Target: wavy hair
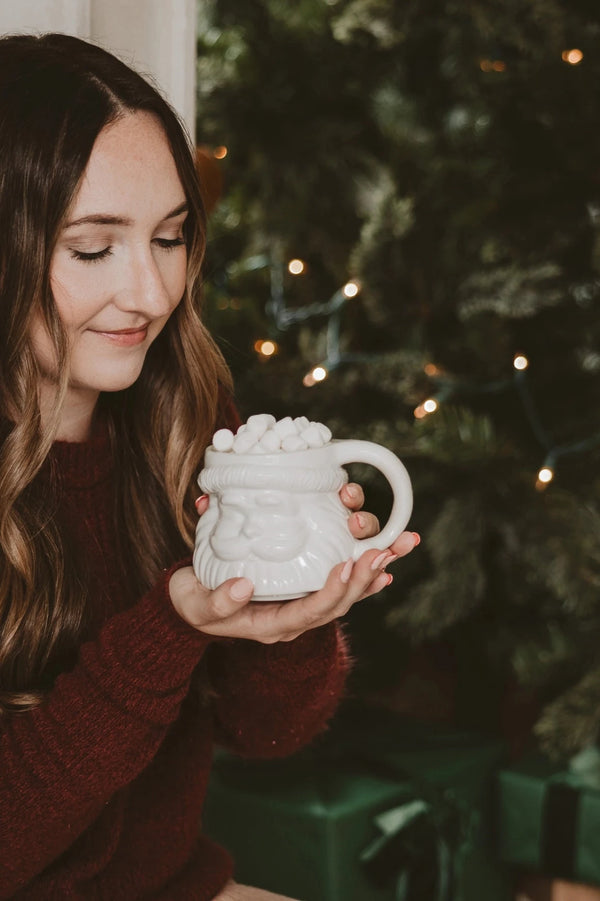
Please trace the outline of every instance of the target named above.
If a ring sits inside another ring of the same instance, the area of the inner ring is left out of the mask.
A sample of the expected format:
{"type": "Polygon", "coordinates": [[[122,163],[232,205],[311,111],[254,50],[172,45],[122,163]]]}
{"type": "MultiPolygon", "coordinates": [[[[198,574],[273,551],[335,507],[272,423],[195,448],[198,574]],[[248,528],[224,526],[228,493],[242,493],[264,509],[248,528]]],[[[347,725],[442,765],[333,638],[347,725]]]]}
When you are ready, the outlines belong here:
{"type": "Polygon", "coordinates": [[[178,116],[152,85],[109,52],[69,35],[49,34],[38,36],[14,35],[0,38],[0,499],[0,713],[36,706],[49,686],[52,675],[79,644],[87,626],[85,573],[78,570],[49,498],[34,490],[56,435],[68,379],[68,345],[50,290],[50,265],[55,245],[100,130],[128,112],[145,111],[158,117],[166,134],[190,209],[184,228],[188,259],[187,287],[180,303],[149,350],[139,380],[128,390],[100,396],[115,458],[116,497],[123,556],[137,591],[147,590],[161,569],[192,546],[195,521],[193,475],[215,426],[220,389],[232,387],[226,364],[200,318],[200,275],[205,243],[205,216],[192,147],[178,116]],[[59,363],[56,401],[50,422],[42,424],[37,390],[40,374],[30,338],[33,317],[41,317],[53,341],[59,363]]]}

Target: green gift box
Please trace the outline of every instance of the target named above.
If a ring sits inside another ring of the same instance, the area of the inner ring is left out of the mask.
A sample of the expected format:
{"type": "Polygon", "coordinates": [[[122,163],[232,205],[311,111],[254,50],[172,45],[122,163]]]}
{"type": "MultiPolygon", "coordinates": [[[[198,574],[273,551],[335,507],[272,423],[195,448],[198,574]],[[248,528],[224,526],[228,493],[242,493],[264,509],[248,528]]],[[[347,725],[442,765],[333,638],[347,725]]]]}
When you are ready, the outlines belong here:
{"type": "Polygon", "coordinates": [[[504,759],[504,746],[472,735],[411,723],[385,712],[349,705],[341,712],[326,735],[313,744],[310,750],[283,761],[254,762],[219,753],[216,757],[205,807],[204,830],[231,851],[236,861],[236,880],[306,901],[483,901],[506,901],[510,897],[508,873],[494,858],[491,848],[491,794],[494,772],[504,759]]]}
{"type": "Polygon", "coordinates": [[[497,791],[497,832],[498,854],[503,861],[557,878],[584,883],[600,885],[600,750],[590,747],[577,755],[566,768],[537,753],[530,754],[516,765],[499,771],[497,791]]]}

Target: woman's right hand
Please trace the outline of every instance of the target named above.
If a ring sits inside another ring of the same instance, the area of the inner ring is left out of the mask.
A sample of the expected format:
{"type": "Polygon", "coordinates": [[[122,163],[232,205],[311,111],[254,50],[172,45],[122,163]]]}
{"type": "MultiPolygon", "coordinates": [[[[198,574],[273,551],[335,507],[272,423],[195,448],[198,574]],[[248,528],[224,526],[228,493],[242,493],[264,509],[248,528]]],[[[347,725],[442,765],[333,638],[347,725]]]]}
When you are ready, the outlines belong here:
{"type": "Polygon", "coordinates": [[[251,639],[266,644],[292,640],[309,630],[326,624],[346,614],[353,604],[378,592],[390,584],[392,577],[385,570],[388,564],[412,551],[419,539],[413,532],[403,532],[385,552],[375,549],[366,551],[354,564],[350,561],[334,566],[323,589],[294,600],[250,603],[253,592],[253,584],[246,578],[231,578],[211,592],[200,583],[191,566],[174,571],[169,583],[170,598],[176,611],[190,625],[206,634],[221,637],[251,639]]]}

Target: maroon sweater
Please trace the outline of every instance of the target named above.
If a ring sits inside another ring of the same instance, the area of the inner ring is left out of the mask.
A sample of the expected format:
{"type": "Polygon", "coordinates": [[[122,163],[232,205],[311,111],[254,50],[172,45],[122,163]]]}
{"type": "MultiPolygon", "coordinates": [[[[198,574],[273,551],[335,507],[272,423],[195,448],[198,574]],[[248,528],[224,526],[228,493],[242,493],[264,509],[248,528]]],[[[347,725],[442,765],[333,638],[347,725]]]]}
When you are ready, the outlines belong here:
{"type": "Polygon", "coordinates": [[[32,711],[0,719],[0,897],[41,901],[134,901],[141,898],[209,901],[221,890],[234,871],[229,854],[200,833],[199,822],[209,773],[213,743],[220,743],[244,755],[272,757],[291,753],[313,737],[333,713],[345,679],[348,658],[337,626],[320,627],[289,643],[266,645],[244,640],[213,640],[188,626],[175,612],[168,595],[169,572],[142,598],[136,598],[117,573],[116,552],[118,537],[112,525],[112,465],[105,433],[85,444],[58,442],[54,450],[66,485],[60,511],[76,536],[89,571],[102,624],[96,637],[82,645],[75,668],[59,675],[45,703],[32,711]],[[203,701],[190,686],[191,674],[202,659],[211,684],[210,701],[203,701]]]}

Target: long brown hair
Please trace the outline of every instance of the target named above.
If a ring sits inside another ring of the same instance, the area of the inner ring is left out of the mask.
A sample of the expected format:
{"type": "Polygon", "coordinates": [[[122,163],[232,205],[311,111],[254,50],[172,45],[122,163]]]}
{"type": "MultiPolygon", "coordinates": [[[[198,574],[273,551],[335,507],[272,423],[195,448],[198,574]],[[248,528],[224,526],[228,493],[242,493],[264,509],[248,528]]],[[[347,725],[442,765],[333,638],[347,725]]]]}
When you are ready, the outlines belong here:
{"type": "Polygon", "coordinates": [[[0,711],[25,709],[39,703],[51,673],[61,659],[79,643],[86,627],[86,579],[65,551],[65,538],[48,502],[35,491],[36,478],[44,467],[55,435],[68,378],[68,346],[50,289],[50,263],[56,242],[100,131],[119,116],[142,109],[160,118],[190,207],[184,230],[188,256],[188,280],[184,297],[149,351],[140,377],[130,389],[101,397],[116,459],[116,515],[133,586],[141,592],[151,585],[160,570],[192,543],[194,523],[193,478],[215,424],[220,387],[231,388],[227,366],[200,319],[200,272],[205,242],[205,219],[192,148],[177,114],[148,82],[107,51],[71,36],[50,33],[41,37],[17,35],[0,38],[0,711]],[[37,389],[40,374],[30,339],[32,317],[41,315],[55,346],[60,371],[52,421],[42,426],[37,389]]]}

